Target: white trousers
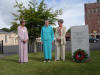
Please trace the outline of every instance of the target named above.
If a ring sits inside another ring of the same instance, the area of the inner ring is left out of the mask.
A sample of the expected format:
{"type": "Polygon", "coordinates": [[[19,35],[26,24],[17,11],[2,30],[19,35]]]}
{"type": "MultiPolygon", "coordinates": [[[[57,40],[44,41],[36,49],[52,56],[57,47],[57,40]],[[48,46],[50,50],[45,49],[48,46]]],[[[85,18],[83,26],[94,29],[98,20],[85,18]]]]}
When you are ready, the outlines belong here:
{"type": "Polygon", "coordinates": [[[60,42],[56,42],[56,46],[55,55],[55,60],[60,60],[60,56],[62,60],[65,60],[65,44],[61,44],[60,42]]]}

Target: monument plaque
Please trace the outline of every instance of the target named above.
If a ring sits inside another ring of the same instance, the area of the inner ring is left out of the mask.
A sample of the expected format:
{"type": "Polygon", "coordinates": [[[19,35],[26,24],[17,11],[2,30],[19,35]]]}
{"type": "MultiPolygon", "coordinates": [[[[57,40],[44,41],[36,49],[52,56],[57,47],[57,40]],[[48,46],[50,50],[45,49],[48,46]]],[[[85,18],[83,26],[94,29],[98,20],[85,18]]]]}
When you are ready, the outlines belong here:
{"type": "Polygon", "coordinates": [[[89,49],[89,39],[88,26],[86,25],[84,26],[73,26],[71,29],[71,39],[72,53],[72,57],[73,55],[73,54],[77,49],[81,49],[86,51],[88,55],[89,56],[90,56],[89,49]]]}

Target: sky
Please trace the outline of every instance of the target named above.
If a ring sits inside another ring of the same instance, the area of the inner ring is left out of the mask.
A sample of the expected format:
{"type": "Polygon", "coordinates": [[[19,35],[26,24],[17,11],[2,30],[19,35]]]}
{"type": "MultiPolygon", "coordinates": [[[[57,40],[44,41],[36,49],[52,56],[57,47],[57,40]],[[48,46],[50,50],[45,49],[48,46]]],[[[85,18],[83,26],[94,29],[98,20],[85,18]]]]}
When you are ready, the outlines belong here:
{"type": "MultiPolygon", "coordinates": [[[[62,9],[63,12],[62,15],[58,16],[58,19],[63,19],[64,21],[64,25],[66,26],[67,30],[71,27],[73,26],[84,25],[85,25],[84,16],[84,4],[87,3],[93,3],[97,1],[95,0],[45,0],[45,3],[49,6],[47,7],[51,7],[55,10],[62,9]]],[[[0,0],[0,29],[6,27],[6,28],[10,28],[11,24],[12,26],[11,22],[12,22],[14,18],[12,14],[10,13],[15,13],[17,12],[15,8],[13,7],[15,4],[15,0],[0,0]]],[[[30,0],[16,0],[20,3],[21,1],[27,8],[27,5],[30,0]]],[[[35,0],[40,2],[42,0],[35,0]]],[[[56,23],[57,25],[57,22],[56,23]]]]}

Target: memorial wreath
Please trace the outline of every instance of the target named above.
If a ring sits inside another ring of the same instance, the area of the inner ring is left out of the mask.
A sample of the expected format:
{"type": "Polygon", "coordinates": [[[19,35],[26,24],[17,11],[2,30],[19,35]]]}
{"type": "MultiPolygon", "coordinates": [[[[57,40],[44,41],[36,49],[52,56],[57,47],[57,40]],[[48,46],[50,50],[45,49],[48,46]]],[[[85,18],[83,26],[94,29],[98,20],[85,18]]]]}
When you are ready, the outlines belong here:
{"type": "Polygon", "coordinates": [[[73,57],[73,61],[78,62],[76,63],[81,63],[86,61],[88,57],[88,54],[84,51],[86,50],[78,49],[74,52],[73,57]]]}

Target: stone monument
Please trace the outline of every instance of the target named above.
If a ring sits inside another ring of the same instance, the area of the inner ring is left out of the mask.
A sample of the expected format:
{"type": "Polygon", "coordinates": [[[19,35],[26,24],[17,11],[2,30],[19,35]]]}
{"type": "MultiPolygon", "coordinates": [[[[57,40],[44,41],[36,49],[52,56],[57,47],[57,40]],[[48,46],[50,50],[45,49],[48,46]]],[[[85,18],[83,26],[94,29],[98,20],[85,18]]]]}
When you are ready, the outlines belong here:
{"type": "Polygon", "coordinates": [[[80,49],[85,50],[88,55],[88,58],[90,56],[89,45],[89,39],[88,26],[86,25],[82,26],[73,26],[71,29],[71,45],[72,51],[72,55],[73,57],[73,53],[78,49],[80,49]]]}

